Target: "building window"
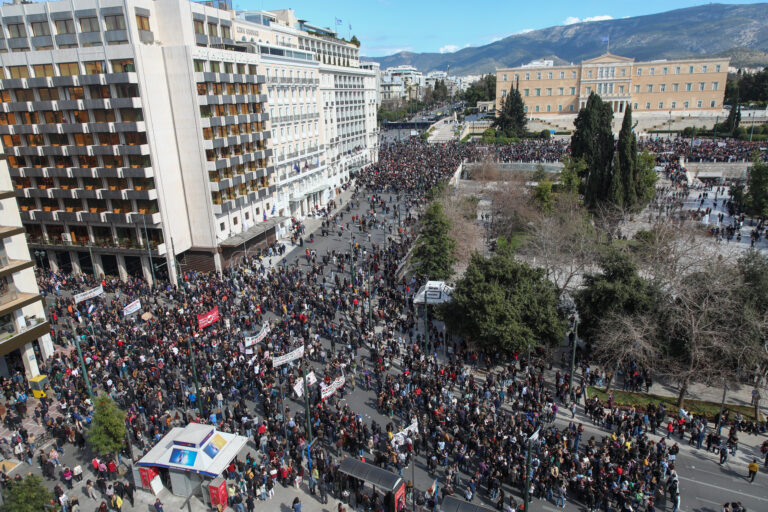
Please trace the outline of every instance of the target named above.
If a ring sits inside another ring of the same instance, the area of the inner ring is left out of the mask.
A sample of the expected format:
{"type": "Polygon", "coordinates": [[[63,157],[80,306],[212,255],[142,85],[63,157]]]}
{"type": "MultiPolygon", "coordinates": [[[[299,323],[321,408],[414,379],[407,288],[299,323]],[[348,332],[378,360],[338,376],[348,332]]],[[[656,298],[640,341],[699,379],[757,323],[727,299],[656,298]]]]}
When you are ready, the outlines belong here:
{"type": "Polygon", "coordinates": [[[193,23],[194,29],[194,34],[205,35],[204,24],[203,22],[198,20],[194,20],[193,23]]]}
{"type": "Polygon", "coordinates": [[[502,99],[506,98],[507,92],[507,90],[502,90],[502,99]]]}
{"type": "Polygon", "coordinates": [[[8,38],[19,38],[26,37],[26,30],[24,24],[20,23],[14,24],[7,24],[8,32],[8,38]]]}
{"type": "Polygon", "coordinates": [[[691,74],[695,73],[694,72],[694,66],[690,65],[692,66],[689,66],[689,71],[687,71],[691,74]]]}
{"type": "Polygon", "coordinates": [[[120,59],[118,60],[111,60],[112,73],[118,73],[135,72],[135,68],[133,59],[120,59]]]}
{"type": "Polygon", "coordinates": [[[687,101],[685,101],[683,105],[685,110],[689,108],[689,102],[687,101]]]}
{"type": "Polygon", "coordinates": [[[679,88],[679,84],[677,83],[673,83],[672,86],[673,92],[678,92],[679,88]]]}
{"type": "Polygon", "coordinates": [[[104,73],[104,63],[101,61],[88,61],[84,62],[85,74],[100,74],[104,73]]]}
{"type": "Polygon", "coordinates": [[[715,108],[716,106],[716,100],[711,100],[711,108],[715,108]]]}
{"type": "Polygon", "coordinates": [[[55,20],[56,31],[58,35],[67,34],[74,34],[75,32],[74,21],[71,19],[67,19],[63,20],[55,20]]]}
{"type": "Polygon", "coordinates": [[[719,83],[717,82],[713,82],[712,85],[712,89],[713,91],[717,91],[719,87],[719,83]]]}
{"type": "Polygon", "coordinates": [[[664,108],[663,106],[663,102],[664,101],[658,103],[658,109],[662,109],[664,108]]]}
{"type": "Polygon", "coordinates": [[[571,87],[570,90],[570,95],[572,95],[572,96],[576,94],[576,89],[575,87],[571,87]]]}
{"type": "Polygon", "coordinates": [[[699,91],[704,91],[705,89],[705,82],[700,82],[699,85],[699,91]]]}
{"type": "Polygon", "coordinates": [[[659,87],[659,92],[666,92],[666,84],[660,84],[659,87]]]}
{"type": "Polygon", "coordinates": [[[222,26],[221,28],[222,38],[231,39],[231,37],[230,28],[226,26],[222,26]]]}
{"type": "Polygon", "coordinates": [[[623,85],[619,85],[619,92],[622,96],[625,92],[625,86],[623,85]]]}
{"type": "Polygon", "coordinates": [[[221,231],[225,231],[225,223],[223,222],[221,223],[220,224],[220,229],[221,231]]]}
{"type": "Polygon", "coordinates": [[[525,80],[529,80],[530,78],[530,73],[525,73],[525,80]]]}
{"type": "Polygon", "coordinates": [[[32,31],[34,36],[50,36],[50,25],[46,22],[31,22],[32,31]]]}
{"type": "Polygon", "coordinates": [[[70,63],[62,63],[58,64],[59,70],[59,76],[71,76],[80,74],[79,66],[77,62],[70,63]]]}
{"type": "Polygon", "coordinates": [[[592,78],[593,74],[593,71],[592,70],[588,70],[588,78],[592,78]]]}
{"type": "Polygon", "coordinates": [[[662,73],[663,75],[667,75],[668,71],[668,66],[667,68],[666,66],[662,68],[662,73]]]}
{"type": "Polygon", "coordinates": [[[506,83],[507,79],[507,74],[503,74],[503,81],[505,81],[506,83]]]}
{"type": "Polygon", "coordinates": [[[585,94],[587,95],[591,94],[592,90],[592,88],[591,86],[587,86],[585,90],[585,94]]]}
{"type": "Polygon", "coordinates": [[[208,35],[216,37],[218,34],[217,25],[213,23],[209,23],[208,26],[208,35]]]}
{"type": "Polygon", "coordinates": [[[635,93],[640,93],[640,85],[635,85],[635,93]]]}
{"type": "Polygon", "coordinates": [[[560,71],[559,75],[560,79],[564,79],[565,75],[565,72],[564,71],[560,71]]]}
{"type": "Polygon", "coordinates": [[[638,103],[634,103],[633,106],[633,110],[638,110],[638,103]]]}
{"type": "Polygon", "coordinates": [[[105,25],[107,31],[118,30],[123,30],[126,28],[125,23],[125,19],[123,15],[110,15],[104,17],[105,25]]]}
{"type": "Polygon", "coordinates": [[[653,76],[655,73],[655,68],[653,67],[652,66],[649,70],[649,75],[653,76]]]}
{"type": "Polygon", "coordinates": [[[647,92],[649,93],[653,93],[653,84],[648,84],[647,88],[647,92]]]}
{"type": "Polygon", "coordinates": [[[527,114],[528,110],[528,106],[526,104],[524,107],[524,112],[526,112],[527,114]]]}
{"type": "Polygon", "coordinates": [[[564,94],[564,88],[560,87],[559,89],[558,87],[558,94],[559,96],[563,96],[564,94]]]}
{"type": "Polygon", "coordinates": [[[50,77],[55,76],[54,68],[52,64],[43,64],[39,65],[33,65],[33,69],[35,77],[50,77]]]}
{"type": "Polygon", "coordinates": [[[672,101],[671,103],[671,107],[672,109],[676,109],[676,101],[672,101]]]}
{"type": "Polygon", "coordinates": [[[552,72],[548,72],[548,79],[552,80],[551,79],[553,78],[553,74],[552,72]]]}
{"type": "Polygon", "coordinates": [[[151,30],[150,26],[149,17],[147,16],[136,15],[136,19],[137,27],[138,30],[146,31],[150,31],[151,30]]]}
{"type": "Polygon", "coordinates": [[[707,65],[703,65],[702,68],[702,73],[707,73],[708,69],[708,66],[707,65]]]}
{"type": "Polygon", "coordinates": [[[549,112],[551,112],[551,106],[549,105],[546,106],[546,111],[549,112]]]}
{"type": "Polygon", "coordinates": [[[195,59],[194,62],[194,68],[195,72],[204,72],[205,70],[205,61],[203,60],[195,59]]]}
{"type": "Polygon", "coordinates": [[[622,77],[626,76],[626,68],[622,68],[620,74],[622,77]]]}
{"type": "Polygon", "coordinates": [[[703,101],[702,100],[698,100],[697,103],[697,108],[702,108],[703,104],[703,101]]]}
{"type": "Polygon", "coordinates": [[[8,67],[10,78],[29,78],[29,70],[26,65],[24,66],[10,66],[8,67]]]}
{"type": "Polygon", "coordinates": [[[690,92],[691,90],[692,92],[692,83],[686,83],[686,91],[690,92]]]}
{"type": "Polygon", "coordinates": [[[547,88],[547,96],[552,96],[552,88],[547,88]]]}
{"type": "Polygon", "coordinates": [[[524,89],[524,96],[527,97],[529,96],[529,89],[524,89]]]}
{"type": "Polygon", "coordinates": [[[540,88],[536,88],[535,90],[535,94],[537,97],[541,95],[541,90],[540,88]]]}
{"type": "Polygon", "coordinates": [[[642,74],[642,68],[637,68],[637,76],[641,76],[642,74]]]}
{"type": "Polygon", "coordinates": [[[570,112],[571,111],[574,111],[574,106],[572,103],[569,107],[570,112]]]}
{"type": "Polygon", "coordinates": [[[715,66],[715,71],[719,73],[721,70],[721,64],[720,66],[719,64],[715,66]]]}
{"type": "Polygon", "coordinates": [[[674,73],[679,75],[681,72],[681,67],[679,66],[677,66],[675,71],[676,72],[674,73]]]}
{"type": "Polygon", "coordinates": [[[540,107],[541,106],[537,105],[535,107],[535,112],[539,113],[538,112],[540,111],[540,107]]]}
{"type": "Polygon", "coordinates": [[[94,17],[87,17],[85,18],[80,18],[79,23],[80,21],[80,29],[82,33],[86,33],[99,32],[100,30],[98,18],[94,17]]]}
{"type": "Polygon", "coordinates": [[[562,105],[558,105],[558,112],[562,112],[563,108],[563,106],[562,105]]]}
{"type": "Polygon", "coordinates": [[[645,108],[646,110],[650,110],[651,108],[651,104],[650,102],[646,102],[645,108]]]}
{"type": "Polygon", "coordinates": [[[537,72],[537,80],[541,80],[542,76],[541,72],[537,72]]]}

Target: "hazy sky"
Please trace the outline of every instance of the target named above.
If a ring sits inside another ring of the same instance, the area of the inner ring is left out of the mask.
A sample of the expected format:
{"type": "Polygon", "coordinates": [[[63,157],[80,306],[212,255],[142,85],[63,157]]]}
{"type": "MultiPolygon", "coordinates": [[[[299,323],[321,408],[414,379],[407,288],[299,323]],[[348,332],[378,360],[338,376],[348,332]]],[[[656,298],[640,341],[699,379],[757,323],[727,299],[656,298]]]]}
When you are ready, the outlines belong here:
{"type": "MultiPolygon", "coordinates": [[[[468,1],[438,0],[232,0],[234,9],[274,9],[292,8],[298,17],[324,27],[335,25],[342,37],[355,34],[361,42],[361,55],[382,57],[402,50],[418,52],[450,52],[469,46],[480,46],[516,33],[574,22],[644,15],[703,4],[700,0],[582,0],[577,2],[565,0],[553,0],[543,2],[512,0],[474,0],[468,1]],[[334,25],[337,17],[343,24],[334,25]]],[[[730,3],[760,3],[756,1],[744,0],[730,3]]]]}

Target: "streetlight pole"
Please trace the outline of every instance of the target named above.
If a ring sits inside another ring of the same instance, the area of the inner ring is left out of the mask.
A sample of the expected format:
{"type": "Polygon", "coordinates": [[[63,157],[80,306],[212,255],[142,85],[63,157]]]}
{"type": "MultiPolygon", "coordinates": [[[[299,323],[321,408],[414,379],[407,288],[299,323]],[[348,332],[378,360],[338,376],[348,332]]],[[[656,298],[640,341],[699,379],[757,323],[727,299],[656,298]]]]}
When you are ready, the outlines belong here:
{"type": "MultiPolygon", "coordinates": [[[[429,350],[429,332],[428,309],[428,303],[427,288],[427,284],[425,284],[424,304],[425,308],[424,320],[425,340],[424,345],[425,352],[429,350]]],[[[427,279],[427,283],[429,282],[427,279]]]]}
{"type": "Polygon", "coordinates": [[[720,435],[723,422],[724,405],[726,398],[726,393],[729,388],[726,382],[724,380],[723,387],[723,393],[721,403],[720,411],[718,417],[717,427],[716,428],[718,435],[720,435]]]}
{"type": "Polygon", "coordinates": [[[750,126],[751,124],[750,131],[750,135],[749,142],[751,143],[752,141],[754,126],[753,112],[750,112],[750,126]]]}
{"type": "Polygon", "coordinates": [[[187,340],[190,360],[192,364],[193,376],[195,384],[196,400],[200,414],[200,418],[204,418],[204,414],[202,404],[202,398],[200,394],[200,388],[197,374],[196,367],[195,357],[192,350],[191,340],[191,336],[187,336],[187,340]]]}
{"type": "Polygon", "coordinates": [[[90,383],[87,370],[81,349],[80,342],[80,338],[77,336],[74,337],[76,347],[81,364],[84,380],[85,385],[92,403],[93,401],[93,394],[90,383]]]}
{"type": "Polygon", "coordinates": [[[524,501],[524,511],[527,512],[529,511],[530,496],[529,497],[530,483],[530,472],[531,458],[532,444],[538,437],[539,431],[538,429],[527,439],[527,453],[525,470],[526,472],[525,482],[524,501]]]}
{"type": "Polygon", "coordinates": [[[312,442],[312,436],[310,416],[310,411],[308,391],[307,380],[307,370],[308,362],[304,360],[303,369],[303,382],[305,405],[306,426],[307,432],[307,449],[308,467],[311,476],[312,465],[311,464],[311,454],[310,450],[312,442]]]}
{"type": "Polygon", "coordinates": [[[152,277],[152,286],[155,286],[156,282],[154,265],[150,246],[150,240],[148,234],[145,217],[146,216],[142,215],[143,224],[145,237],[146,240],[147,250],[151,271],[152,277]]]}
{"type": "Polygon", "coordinates": [[[573,335],[572,348],[570,368],[569,383],[569,390],[571,397],[572,401],[575,401],[574,396],[573,387],[573,383],[575,367],[575,362],[577,342],[578,338],[577,335],[577,331],[579,319],[577,311],[574,315],[574,322],[573,335]]]}

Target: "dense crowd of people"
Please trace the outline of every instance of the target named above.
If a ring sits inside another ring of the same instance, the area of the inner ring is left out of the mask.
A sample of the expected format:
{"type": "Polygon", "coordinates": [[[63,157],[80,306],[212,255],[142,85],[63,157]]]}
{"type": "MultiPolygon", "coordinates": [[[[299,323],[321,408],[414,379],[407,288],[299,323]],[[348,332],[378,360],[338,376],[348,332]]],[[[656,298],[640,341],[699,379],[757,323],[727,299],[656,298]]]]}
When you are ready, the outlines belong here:
{"type": "MultiPolygon", "coordinates": [[[[667,415],[658,411],[623,410],[592,400],[585,412],[610,433],[602,436],[586,435],[583,425],[572,419],[558,429],[554,419],[577,412],[574,397],[582,395],[584,382],[569,390],[569,374],[558,372],[553,382],[545,378],[544,361],[479,353],[462,341],[449,341],[431,324],[428,347],[413,297],[423,279],[403,276],[399,270],[415,237],[415,226],[428,189],[451,176],[471,149],[456,143],[433,145],[414,139],[381,146],[379,162],[356,175],[351,196],[323,212],[322,235],[341,237],[341,248],[321,252],[307,247],[299,259],[272,266],[270,257],[245,259],[240,266],[216,274],[185,270],[180,285],[164,282],[153,287],[144,280],[39,272],[39,286],[46,298],[55,344],[61,347],[50,360],[40,362],[41,372],[50,375],[51,394],[30,411],[26,408],[26,382],[18,376],[4,382],[6,425],[14,429],[13,439],[0,441],[0,448],[42,467],[47,478],[60,479],[55,495],[68,512],[79,499],[71,484],[86,475],[86,495],[118,510],[125,499],[133,503],[133,485],[115,476],[118,465],[139,459],[172,428],[194,421],[216,425],[220,431],[243,434],[252,440],[250,452],[235,459],[226,471],[231,505],[239,512],[254,510],[256,501],[273,499],[275,485],[299,486],[303,483],[325,503],[329,494],[361,510],[403,509],[391,494],[379,495],[338,471],[342,456],[362,457],[401,475],[415,457],[423,456],[431,473],[440,477],[440,491],[432,494],[408,484],[408,503],[433,508],[435,496],[455,494],[472,501],[476,496],[506,512],[522,510],[527,455],[531,454],[530,495],[560,506],[574,499],[590,510],[653,511],[663,499],[678,509],[680,499],[674,462],[678,447],[672,440],[652,441],[644,417],[651,413],[661,426],[667,415]],[[127,443],[119,458],[84,461],[81,468],[63,468],[59,458],[68,443],[82,448],[93,411],[73,339],[79,339],[93,393],[108,393],[126,413],[127,443]],[[307,370],[326,386],[343,376],[345,383],[334,396],[322,401],[320,385],[309,386],[311,418],[290,412],[294,386],[307,370]],[[357,387],[373,394],[382,421],[366,420],[342,398],[357,387]],[[21,426],[21,418],[32,413],[56,441],[50,450],[41,451],[21,426]],[[274,368],[273,359],[304,345],[305,357],[274,368]],[[73,295],[101,284],[105,294],[75,304],[73,295]],[[197,317],[218,307],[219,321],[199,329],[197,317]],[[265,341],[246,347],[246,339],[268,325],[265,341]],[[123,307],[138,298],[142,310],[125,318],[123,307]],[[305,461],[309,435],[318,440],[311,448],[312,471],[305,461]],[[394,434],[415,420],[419,426],[402,437],[394,434]],[[195,360],[199,390],[189,361],[195,360]]],[[[498,150],[499,158],[517,159],[522,154],[544,159],[566,147],[560,142],[535,142],[520,150],[498,150]]],[[[307,234],[299,221],[293,225],[294,242],[307,234]]]]}

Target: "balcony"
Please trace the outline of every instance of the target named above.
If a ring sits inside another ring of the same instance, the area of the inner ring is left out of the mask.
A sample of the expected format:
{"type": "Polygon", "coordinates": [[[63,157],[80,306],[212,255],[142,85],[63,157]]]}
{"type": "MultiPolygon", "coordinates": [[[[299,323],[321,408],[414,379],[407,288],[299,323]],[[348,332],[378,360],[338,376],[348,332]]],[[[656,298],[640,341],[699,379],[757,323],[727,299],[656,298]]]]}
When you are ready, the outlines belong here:
{"type": "Polygon", "coordinates": [[[17,260],[2,258],[0,261],[0,277],[2,277],[13,274],[34,266],[34,262],[30,260],[17,260]]]}
{"type": "Polygon", "coordinates": [[[14,285],[10,285],[9,290],[0,296],[0,317],[11,313],[42,299],[40,295],[36,293],[25,293],[17,291],[14,285]]]}
{"type": "Polygon", "coordinates": [[[23,346],[41,337],[50,332],[50,325],[44,318],[34,317],[26,317],[27,326],[19,328],[13,320],[4,324],[0,324],[0,346],[2,346],[2,351],[7,353],[23,346]]]}

